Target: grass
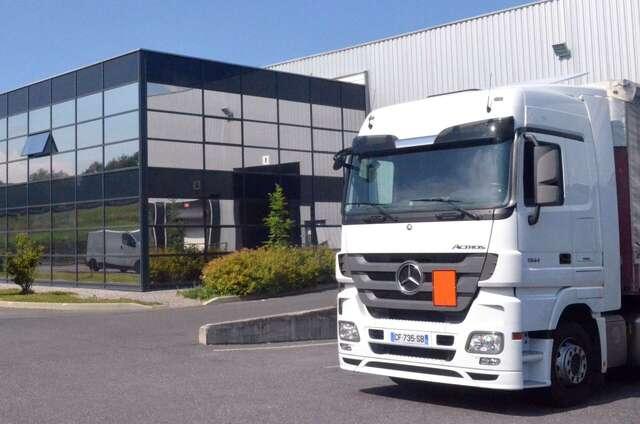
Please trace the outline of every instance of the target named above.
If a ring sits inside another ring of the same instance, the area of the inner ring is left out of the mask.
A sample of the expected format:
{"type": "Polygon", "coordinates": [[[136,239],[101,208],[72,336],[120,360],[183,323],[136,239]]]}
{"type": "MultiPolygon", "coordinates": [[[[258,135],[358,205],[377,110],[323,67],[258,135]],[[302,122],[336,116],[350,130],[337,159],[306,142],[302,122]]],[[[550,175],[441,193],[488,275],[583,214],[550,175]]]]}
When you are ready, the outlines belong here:
{"type": "Polygon", "coordinates": [[[38,292],[26,295],[20,294],[20,289],[0,289],[0,301],[25,302],[48,303],[97,303],[101,304],[118,303],[132,303],[149,306],[161,305],[160,303],[152,302],[146,302],[124,298],[109,299],[103,298],[99,298],[95,296],[89,297],[81,297],[76,293],[60,291],[38,292]]]}
{"type": "Polygon", "coordinates": [[[178,291],[178,294],[186,298],[198,300],[207,300],[211,298],[218,296],[214,291],[205,287],[194,287],[196,288],[186,289],[178,291]]]}

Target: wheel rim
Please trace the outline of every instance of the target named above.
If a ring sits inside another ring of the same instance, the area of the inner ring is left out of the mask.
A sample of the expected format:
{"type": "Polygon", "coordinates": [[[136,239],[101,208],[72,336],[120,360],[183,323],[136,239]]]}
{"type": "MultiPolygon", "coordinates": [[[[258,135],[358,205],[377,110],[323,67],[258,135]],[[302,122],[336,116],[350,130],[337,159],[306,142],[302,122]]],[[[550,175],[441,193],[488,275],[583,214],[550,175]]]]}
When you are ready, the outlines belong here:
{"type": "Polygon", "coordinates": [[[582,346],[578,345],[571,339],[565,339],[559,346],[555,360],[555,364],[556,376],[566,385],[577,385],[583,382],[586,378],[588,367],[588,362],[586,353],[582,346]]]}

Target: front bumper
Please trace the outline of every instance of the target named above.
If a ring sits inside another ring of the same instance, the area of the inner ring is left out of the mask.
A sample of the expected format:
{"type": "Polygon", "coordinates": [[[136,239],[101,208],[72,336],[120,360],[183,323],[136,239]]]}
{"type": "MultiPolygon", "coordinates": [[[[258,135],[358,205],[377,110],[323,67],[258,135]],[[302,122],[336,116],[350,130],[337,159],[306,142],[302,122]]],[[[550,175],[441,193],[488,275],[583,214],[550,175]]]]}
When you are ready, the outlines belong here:
{"type": "Polygon", "coordinates": [[[415,380],[505,390],[516,390],[533,387],[542,387],[549,384],[549,367],[546,358],[550,357],[551,344],[544,342],[512,339],[512,335],[521,331],[521,313],[520,302],[509,289],[480,289],[463,322],[454,323],[380,319],[373,318],[359,300],[356,288],[350,287],[339,292],[340,312],[338,319],[357,323],[361,340],[356,343],[339,340],[340,368],[349,371],[415,380]],[[431,341],[441,336],[453,337],[453,344],[446,346],[430,342],[428,350],[416,350],[398,349],[388,341],[378,335],[374,338],[369,330],[381,330],[386,334],[387,330],[422,333],[428,334],[431,341]],[[499,355],[472,354],[466,351],[466,345],[469,335],[475,331],[501,332],[504,336],[504,349],[499,355]],[[501,362],[496,365],[484,365],[480,363],[480,358],[496,358],[501,362]]]}

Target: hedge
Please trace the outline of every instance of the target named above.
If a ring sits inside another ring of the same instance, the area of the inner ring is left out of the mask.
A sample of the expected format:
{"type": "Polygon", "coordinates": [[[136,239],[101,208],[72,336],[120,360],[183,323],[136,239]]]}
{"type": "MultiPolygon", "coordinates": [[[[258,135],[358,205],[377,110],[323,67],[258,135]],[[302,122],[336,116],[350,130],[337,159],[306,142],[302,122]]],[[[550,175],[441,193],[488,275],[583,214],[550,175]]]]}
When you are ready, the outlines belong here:
{"type": "Polygon", "coordinates": [[[244,249],[210,261],[204,268],[201,279],[203,287],[199,297],[205,297],[229,295],[247,296],[252,295],[273,295],[316,286],[318,284],[332,282],[334,277],[334,252],[324,247],[306,248],[282,246],[278,247],[265,247],[255,249],[244,249]]]}

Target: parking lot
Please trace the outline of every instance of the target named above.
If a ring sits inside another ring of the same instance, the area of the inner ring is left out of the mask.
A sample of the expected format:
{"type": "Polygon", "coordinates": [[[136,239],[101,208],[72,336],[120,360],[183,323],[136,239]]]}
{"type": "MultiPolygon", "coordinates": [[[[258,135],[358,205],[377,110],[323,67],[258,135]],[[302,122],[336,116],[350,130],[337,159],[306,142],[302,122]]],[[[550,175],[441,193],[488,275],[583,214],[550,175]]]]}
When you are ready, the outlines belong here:
{"type": "Polygon", "coordinates": [[[437,386],[426,386],[420,390],[403,390],[381,377],[349,374],[338,370],[335,343],[328,341],[279,345],[214,347],[196,345],[197,327],[206,322],[277,313],[332,304],[334,293],[325,292],[271,300],[181,309],[109,314],[0,310],[0,422],[4,424],[25,423],[150,423],[259,422],[269,423],[346,422],[372,423],[397,422],[479,423],[544,422],[580,423],[591,422],[625,423],[636,422],[640,409],[640,373],[617,372],[589,405],[567,411],[550,410],[538,402],[532,393],[493,392],[437,386]]]}

